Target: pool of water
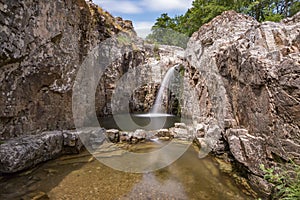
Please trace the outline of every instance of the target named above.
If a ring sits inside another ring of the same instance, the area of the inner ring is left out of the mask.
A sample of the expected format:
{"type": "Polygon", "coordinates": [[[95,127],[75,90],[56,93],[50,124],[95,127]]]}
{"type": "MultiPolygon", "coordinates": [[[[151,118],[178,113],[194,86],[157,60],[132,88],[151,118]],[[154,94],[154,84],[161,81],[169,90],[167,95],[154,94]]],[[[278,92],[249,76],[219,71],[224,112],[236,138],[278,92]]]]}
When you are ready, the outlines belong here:
{"type": "Polygon", "coordinates": [[[151,130],[155,130],[163,128],[169,128],[173,126],[177,122],[181,122],[181,121],[180,117],[173,115],[160,113],[162,114],[156,113],[158,114],[145,113],[147,114],[133,114],[127,115],[123,114],[119,114],[109,117],[107,117],[99,118],[99,122],[101,127],[108,129],[117,129],[125,131],[132,131],[138,129],[151,130]]]}
{"type": "MultiPolygon", "coordinates": [[[[112,199],[120,199],[124,200],[131,199],[193,199],[197,200],[206,199],[219,200],[244,199],[254,199],[243,193],[241,189],[233,182],[231,178],[221,172],[218,165],[212,157],[207,157],[199,160],[197,151],[191,146],[182,157],[169,166],[160,170],[153,172],[141,174],[127,173],[114,170],[102,164],[86,151],[78,155],[65,156],[42,164],[33,169],[17,174],[6,176],[0,178],[0,199],[103,199],[107,200],[112,199]]],[[[158,147],[155,143],[147,143],[133,146],[132,151],[139,152],[143,152],[150,151],[156,148],[161,148],[161,143],[158,147]]]]}

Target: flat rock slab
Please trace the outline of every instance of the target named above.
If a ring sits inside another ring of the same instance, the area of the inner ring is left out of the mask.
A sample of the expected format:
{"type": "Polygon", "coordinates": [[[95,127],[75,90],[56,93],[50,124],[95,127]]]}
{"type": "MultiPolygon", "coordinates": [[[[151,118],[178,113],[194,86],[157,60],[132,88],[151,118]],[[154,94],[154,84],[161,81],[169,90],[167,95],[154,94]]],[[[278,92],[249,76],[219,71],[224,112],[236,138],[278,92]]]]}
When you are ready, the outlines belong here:
{"type": "Polygon", "coordinates": [[[10,140],[0,145],[0,173],[14,173],[33,166],[37,164],[54,158],[59,155],[62,151],[63,147],[63,137],[62,132],[58,131],[51,132],[45,132],[40,135],[35,135],[27,136],[20,138],[10,140]]]}
{"type": "Polygon", "coordinates": [[[80,153],[83,148],[83,144],[81,138],[85,138],[82,136],[80,139],[79,135],[85,134],[90,137],[95,136],[91,134],[101,131],[101,130],[92,130],[87,129],[78,131],[74,130],[52,131],[44,132],[40,134],[36,135],[32,135],[24,136],[5,141],[4,143],[0,145],[0,173],[14,173],[34,166],[42,162],[55,158],[60,155],[65,154],[75,154],[80,153]]]}

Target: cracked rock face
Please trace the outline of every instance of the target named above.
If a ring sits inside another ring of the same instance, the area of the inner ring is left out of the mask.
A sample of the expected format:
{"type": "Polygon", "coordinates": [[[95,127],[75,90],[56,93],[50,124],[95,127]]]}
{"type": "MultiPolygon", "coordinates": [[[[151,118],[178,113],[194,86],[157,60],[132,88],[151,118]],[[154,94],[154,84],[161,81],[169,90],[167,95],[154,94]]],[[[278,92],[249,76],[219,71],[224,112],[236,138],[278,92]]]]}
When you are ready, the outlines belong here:
{"type": "MultiPolygon", "coordinates": [[[[111,51],[119,55],[123,48],[128,48],[132,50],[120,55],[118,60],[107,67],[104,74],[100,80],[96,92],[96,104],[91,110],[96,110],[96,115],[101,117],[113,114],[110,102],[119,79],[129,70],[133,70],[140,79],[153,75],[152,82],[159,83],[168,69],[175,64],[181,62],[185,52],[181,49],[162,45],[156,50],[153,45],[145,45],[137,38],[130,21],[112,17],[109,13],[103,10],[92,3],[81,0],[70,0],[50,2],[35,2],[31,0],[21,1],[11,1],[7,0],[0,4],[0,22],[1,26],[0,35],[1,40],[0,49],[0,141],[24,135],[37,134],[47,130],[65,130],[74,128],[74,120],[72,114],[72,91],[78,70],[87,57],[88,53],[108,38],[113,38],[120,43],[126,43],[121,46],[115,45],[111,48],[101,49],[104,54],[111,51]],[[127,38],[122,36],[118,37],[118,33],[123,33],[137,41],[134,45],[127,38]]],[[[153,94],[146,98],[138,95],[135,99],[141,99],[144,111],[153,101],[153,94]]],[[[118,111],[124,112],[124,102],[119,102],[118,111]]],[[[130,109],[139,111],[139,101],[130,109]]],[[[84,112],[83,118],[89,119],[90,110],[84,112]]],[[[151,93],[156,92],[152,88],[151,93]]]]}
{"type": "Polygon", "coordinates": [[[113,18],[111,15],[95,5],[82,0],[47,1],[17,0],[15,1],[5,0],[0,3],[0,109],[0,139],[2,140],[26,134],[33,134],[38,133],[44,130],[56,130],[69,129],[73,127],[73,122],[71,109],[72,89],[74,78],[76,75],[77,69],[85,58],[86,54],[100,42],[113,35],[121,31],[135,35],[131,22],[113,18]]]}
{"type": "Polygon", "coordinates": [[[269,22],[259,23],[252,18],[232,11],[228,11],[217,17],[194,33],[188,45],[186,54],[189,64],[188,71],[193,85],[199,92],[200,105],[207,108],[202,112],[203,117],[211,115],[218,120],[219,127],[223,127],[223,136],[229,145],[230,151],[237,161],[246,167],[251,173],[261,177],[262,173],[258,164],[268,165],[278,160],[285,161],[292,159],[300,162],[300,57],[300,12],[292,18],[286,19],[278,23],[269,22]]]}

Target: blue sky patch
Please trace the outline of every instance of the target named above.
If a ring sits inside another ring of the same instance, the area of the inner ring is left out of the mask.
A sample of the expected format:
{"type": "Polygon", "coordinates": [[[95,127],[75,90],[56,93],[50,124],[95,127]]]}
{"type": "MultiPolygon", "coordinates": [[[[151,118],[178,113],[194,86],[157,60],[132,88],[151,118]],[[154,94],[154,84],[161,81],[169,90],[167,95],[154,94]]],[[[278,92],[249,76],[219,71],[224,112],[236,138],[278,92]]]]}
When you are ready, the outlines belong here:
{"type": "Polygon", "coordinates": [[[150,30],[156,19],[163,13],[168,13],[172,17],[183,14],[187,11],[187,9],[191,7],[193,0],[93,0],[93,2],[111,13],[115,17],[119,16],[125,19],[132,20],[134,25],[135,29],[139,36],[144,37],[150,33],[150,30]]]}

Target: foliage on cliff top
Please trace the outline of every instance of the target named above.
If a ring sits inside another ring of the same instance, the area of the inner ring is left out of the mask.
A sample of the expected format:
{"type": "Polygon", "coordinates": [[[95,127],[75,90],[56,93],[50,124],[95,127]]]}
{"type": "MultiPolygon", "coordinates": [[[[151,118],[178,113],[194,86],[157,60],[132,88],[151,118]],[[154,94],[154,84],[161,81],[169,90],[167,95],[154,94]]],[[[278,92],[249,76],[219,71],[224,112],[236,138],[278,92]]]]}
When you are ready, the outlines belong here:
{"type": "Polygon", "coordinates": [[[146,38],[163,44],[176,45],[180,42],[181,38],[174,38],[170,41],[170,37],[161,37],[161,33],[160,29],[171,29],[177,32],[190,36],[196,31],[204,24],[208,22],[218,15],[225,11],[230,10],[234,10],[240,13],[244,13],[253,17],[259,22],[266,21],[279,21],[285,17],[289,17],[297,13],[300,9],[300,1],[294,0],[252,0],[248,1],[238,0],[194,0],[190,9],[183,15],[176,16],[173,18],[169,17],[167,13],[163,13],[161,16],[156,19],[156,22],[152,28],[152,33],[146,38]]]}

